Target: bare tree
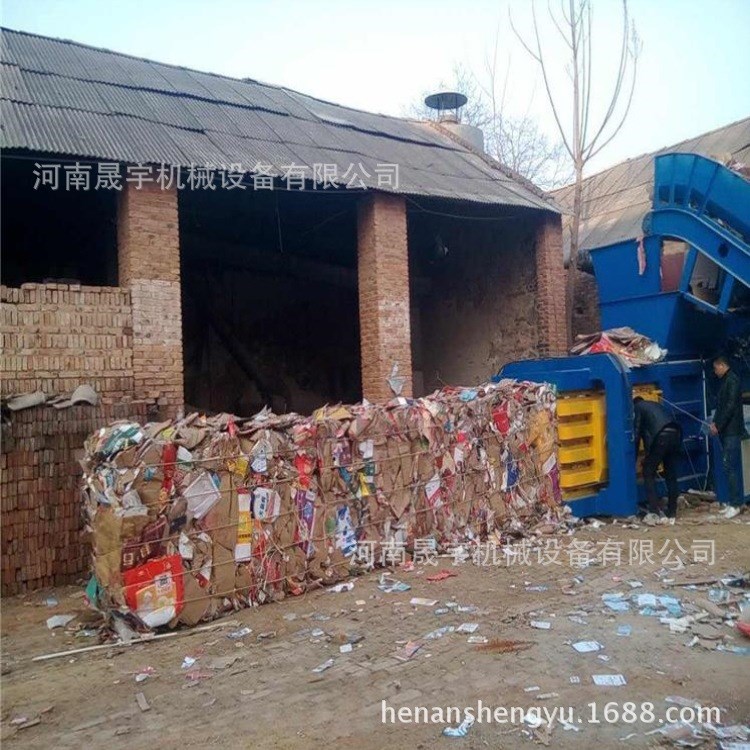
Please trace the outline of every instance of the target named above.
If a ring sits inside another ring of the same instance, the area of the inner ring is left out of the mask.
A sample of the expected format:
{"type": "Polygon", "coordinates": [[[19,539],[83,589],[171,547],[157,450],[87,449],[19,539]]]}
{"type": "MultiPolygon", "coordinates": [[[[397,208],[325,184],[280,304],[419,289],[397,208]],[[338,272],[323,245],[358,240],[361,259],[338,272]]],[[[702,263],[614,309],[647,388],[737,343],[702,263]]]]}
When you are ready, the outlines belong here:
{"type": "Polygon", "coordinates": [[[608,145],[621,129],[628,115],[635,88],[637,64],[641,46],[634,24],[629,17],[628,0],[622,0],[622,25],[619,61],[607,106],[597,123],[591,113],[592,84],[594,67],[592,57],[592,0],[560,0],[560,12],[556,13],[548,4],[548,13],[555,28],[568,50],[567,72],[571,81],[571,87],[563,93],[554,92],[536,13],[535,2],[532,1],[533,37],[527,42],[516,29],[511,15],[510,21],[514,32],[525,49],[539,66],[547,95],[563,144],[573,163],[574,179],[573,214],[570,225],[570,263],[568,277],[568,324],[572,333],[572,313],[579,248],[583,172],[587,164],[608,145]],[[564,122],[561,116],[561,99],[565,101],[572,114],[570,121],[564,122]]]}
{"type": "MultiPolygon", "coordinates": [[[[527,112],[521,115],[506,115],[505,96],[510,66],[506,66],[506,73],[502,88],[497,83],[497,54],[488,59],[485,72],[481,79],[474,73],[459,64],[454,66],[452,81],[440,81],[438,88],[458,91],[467,96],[468,102],[461,111],[462,122],[482,128],[485,138],[485,152],[509,168],[543,188],[549,190],[569,183],[572,178],[572,170],[567,152],[562,142],[554,142],[544,133],[538,124],[527,112]]],[[[405,114],[421,119],[435,119],[438,113],[421,103],[409,108],[405,114]]]]}

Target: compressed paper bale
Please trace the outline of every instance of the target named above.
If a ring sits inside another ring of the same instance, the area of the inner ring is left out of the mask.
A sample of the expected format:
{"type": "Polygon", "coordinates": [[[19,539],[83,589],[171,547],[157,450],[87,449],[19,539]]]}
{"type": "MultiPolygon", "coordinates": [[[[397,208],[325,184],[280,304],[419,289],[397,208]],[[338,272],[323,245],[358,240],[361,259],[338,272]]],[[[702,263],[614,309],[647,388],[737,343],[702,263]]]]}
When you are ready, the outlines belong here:
{"type": "Polygon", "coordinates": [[[94,558],[94,571],[97,579],[102,587],[107,588],[119,584],[121,577],[122,527],[122,519],[106,509],[100,509],[96,514],[93,520],[94,558]]]}
{"type": "Polygon", "coordinates": [[[184,603],[183,608],[177,618],[177,622],[189,626],[195,625],[206,619],[209,619],[212,604],[211,596],[206,589],[202,588],[192,575],[186,575],[184,578],[184,603]]]}
{"type": "MultiPolygon", "coordinates": [[[[124,424],[93,439],[83,463],[92,492],[86,506],[95,529],[97,518],[109,512],[122,513],[117,501],[135,489],[148,505],[150,516],[120,531],[129,546],[140,548],[145,555],[174,552],[181,530],[192,540],[201,539],[192,558],[183,562],[185,580],[192,593],[211,553],[210,587],[190,606],[184,622],[213,617],[228,606],[241,606],[281,598],[286,593],[301,593],[311,581],[334,582],[348,576],[354,540],[373,542],[376,561],[386,541],[413,544],[416,539],[432,536],[441,547],[467,539],[467,534],[489,533],[528,516],[530,522],[560,508],[559,474],[555,459],[554,400],[546,387],[508,382],[467,391],[450,388],[413,402],[400,399],[389,404],[325,407],[308,419],[292,414],[278,417],[265,410],[248,421],[222,414],[208,419],[193,415],[183,421],[163,425],[158,432],[144,427],[143,435],[158,434],[153,443],[139,435],[138,425],[124,424]],[[190,520],[182,494],[191,481],[210,468],[221,481],[217,501],[202,518],[190,520]],[[114,476],[98,450],[103,446],[124,446],[122,464],[132,463],[131,439],[141,439],[132,487],[129,474],[117,474],[112,509],[96,504],[114,476]],[[243,540],[245,559],[236,560],[242,486],[258,517],[250,522],[243,540]],[[427,483],[439,481],[439,503],[429,506],[425,491],[427,483]],[[163,468],[164,456],[175,455],[170,440],[181,442],[177,466],[163,468]],[[168,531],[151,525],[160,511],[165,515],[168,531]],[[160,538],[152,538],[156,528],[163,530],[160,538]],[[346,538],[347,554],[340,548],[346,538]]],[[[119,583],[105,565],[102,572],[116,598],[119,583]]]]}
{"type": "Polygon", "coordinates": [[[237,496],[233,478],[229,471],[220,473],[220,484],[219,491],[221,495],[219,501],[209,510],[204,518],[205,525],[216,545],[220,545],[233,554],[237,540],[238,512],[237,505],[237,496]]]}
{"type": "Polygon", "coordinates": [[[212,561],[212,579],[211,592],[216,598],[233,597],[235,588],[235,577],[234,550],[228,550],[220,545],[215,545],[212,561]]]}

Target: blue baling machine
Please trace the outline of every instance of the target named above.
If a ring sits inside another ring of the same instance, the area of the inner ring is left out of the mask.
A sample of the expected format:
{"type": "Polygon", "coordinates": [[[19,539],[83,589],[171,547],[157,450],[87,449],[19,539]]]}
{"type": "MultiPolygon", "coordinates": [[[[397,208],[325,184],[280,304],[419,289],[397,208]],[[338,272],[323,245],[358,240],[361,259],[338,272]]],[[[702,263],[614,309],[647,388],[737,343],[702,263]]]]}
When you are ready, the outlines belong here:
{"type": "MultiPolygon", "coordinates": [[[[734,354],[733,365],[741,374],[746,391],[750,385],[750,372],[745,357],[750,339],[750,182],[717,162],[695,154],[673,153],[656,157],[652,211],[643,219],[643,236],[590,251],[598,288],[602,330],[627,326],[648,337],[669,351],[665,361],[631,369],[611,353],[514,362],[503,367],[497,376],[553,383],[557,389],[562,494],[578,516],[598,515],[627,516],[633,514],[644,491],[639,478],[633,428],[632,398],[637,395],[665,403],[683,428],[683,450],[679,468],[680,489],[703,488],[709,476],[720,500],[726,500],[726,478],[721,467],[719,439],[709,437],[704,426],[715,405],[716,381],[711,371],[711,358],[720,353],[734,354]],[[677,288],[665,290],[662,277],[663,256],[677,248],[684,253],[682,272],[677,288]]],[[[743,469],[748,469],[744,485],[746,495],[750,493],[750,439],[743,443],[743,469]]]]}

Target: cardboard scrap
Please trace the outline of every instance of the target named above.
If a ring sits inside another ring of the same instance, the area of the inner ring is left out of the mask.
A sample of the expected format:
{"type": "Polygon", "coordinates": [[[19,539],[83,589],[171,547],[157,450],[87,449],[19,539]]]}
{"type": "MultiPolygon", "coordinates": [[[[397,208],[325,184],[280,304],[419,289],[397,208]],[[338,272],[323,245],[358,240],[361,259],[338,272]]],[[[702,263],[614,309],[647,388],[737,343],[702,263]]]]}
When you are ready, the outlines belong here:
{"type": "MultiPolygon", "coordinates": [[[[102,427],[86,440],[82,500],[91,528],[97,607],[104,612],[136,613],[150,627],[196,625],[237,609],[272,602],[324,585],[334,592],[352,590],[349,574],[405,563],[397,554],[421,539],[432,556],[463,545],[465,555],[479,536],[543,529],[548,534],[563,522],[569,511],[562,503],[557,455],[555,394],[549,385],[504,380],[467,389],[448,388],[421,399],[396,398],[389,404],[326,405],[307,418],[296,414],[275,415],[267,408],[247,420],[230,414],[188,416],[173,421],[145,424],[118,422],[102,427]]],[[[378,585],[386,593],[409,591],[409,584],[387,578],[378,585]]],[[[431,583],[454,577],[454,571],[442,570],[424,577],[431,583]]],[[[432,607],[438,602],[415,596],[414,605],[432,607]]]]}

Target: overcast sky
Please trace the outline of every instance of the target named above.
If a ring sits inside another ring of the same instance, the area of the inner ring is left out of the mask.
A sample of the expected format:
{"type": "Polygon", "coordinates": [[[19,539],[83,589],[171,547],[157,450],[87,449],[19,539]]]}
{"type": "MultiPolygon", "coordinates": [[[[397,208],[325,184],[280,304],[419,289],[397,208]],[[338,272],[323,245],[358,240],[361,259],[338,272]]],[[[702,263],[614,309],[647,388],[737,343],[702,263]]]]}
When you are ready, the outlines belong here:
{"type": "MultiPolygon", "coordinates": [[[[552,137],[556,129],[535,65],[515,40],[508,23],[509,7],[519,30],[531,31],[530,0],[117,0],[3,0],[2,17],[4,26],[77,41],[196,69],[283,85],[327,100],[372,111],[400,115],[425,92],[450,79],[457,62],[481,76],[498,40],[497,68],[501,78],[509,66],[506,111],[515,114],[532,113],[552,137]]],[[[623,130],[595,162],[589,172],[750,116],[750,0],[630,0],[631,12],[643,43],[634,102],[623,130]]],[[[609,75],[618,55],[621,0],[594,0],[595,55],[595,105],[605,106],[609,75]]],[[[556,94],[563,108],[567,92],[563,53],[552,26],[542,26],[556,94]]],[[[547,15],[547,0],[537,0],[539,18],[547,15]]]]}

